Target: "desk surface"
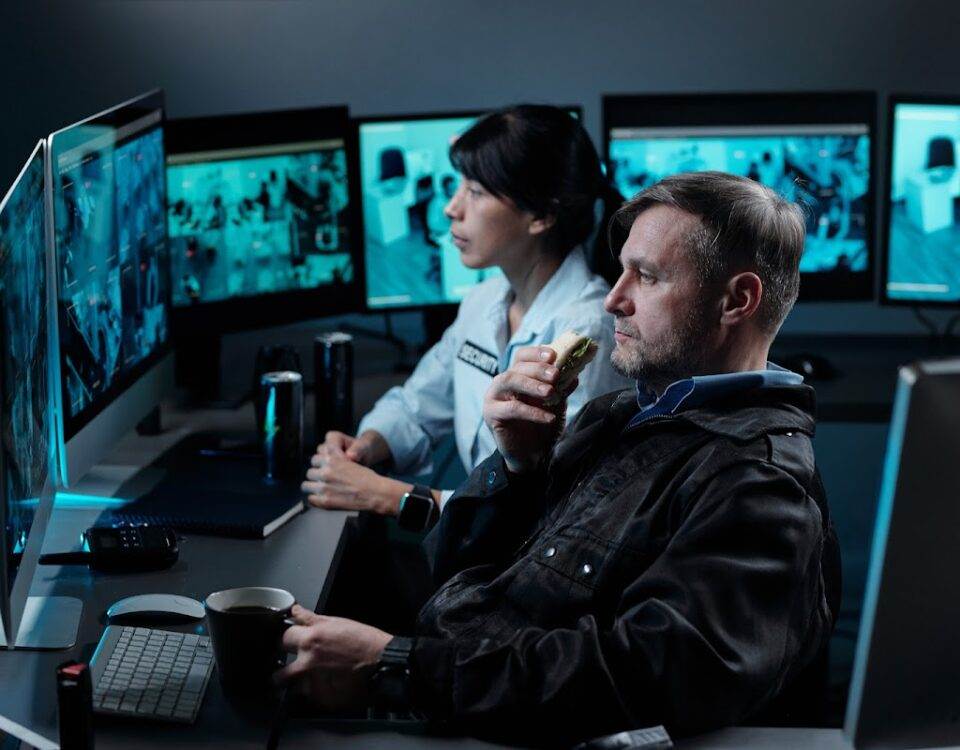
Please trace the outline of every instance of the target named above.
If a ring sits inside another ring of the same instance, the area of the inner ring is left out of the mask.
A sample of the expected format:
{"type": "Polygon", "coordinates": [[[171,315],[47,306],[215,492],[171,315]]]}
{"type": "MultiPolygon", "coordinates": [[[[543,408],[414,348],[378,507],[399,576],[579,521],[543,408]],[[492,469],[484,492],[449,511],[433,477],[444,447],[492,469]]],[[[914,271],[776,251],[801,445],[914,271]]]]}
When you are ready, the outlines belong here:
{"type": "MultiPolygon", "coordinates": [[[[110,575],[91,573],[86,567],[38,567],[31,594],[71,596],[82,599],[84,606],[76,647],[62,652],[0,652],[0,729],[39,747],[57,747],[58,737],[54,673],[56,665],[68,659],[89,659],[105,625],[104,611],[112,602],[132,594],[158,592],[183,594],[201,600],[211,591],[243,585],[275,586],[291,591],[300,602],[312,609],[319,600],[338,547],[347,513],[310,510],[289,522],[265,540],[244,540],[185,535],[179,560],[171,569],[154,573],[110,575]]],[[[210,684],[196,724],[189,726],[114,720],[97,721],[97,747],[167,747],[201,743],[219,747],[264,747],[270,731],[267,725],[249,720],[227,703],[215,678],[210,684]]],[[[111,455],[76,487],[76,492],[110,496],[141,467],[146,465],[192,429],[228,428],[239,420],[252,424],[252,415],[241,412],[205,412],[164,415],[169,427],[163,435],[150,438],[128,435],[111,455]]],[[[44,543],[44,552],[74,549],[80,532],[102,511],[103,502],[73,501],[55,508],[44,543]]]]}
{"type": "MultiPolygon", "coordinates": [[[[419,747],[431,750],[489,750],[506,747],[469,738],[429,737],[402,735],[386,732],[352,733],[307,726],[290,726],[284,732],[279,743],[280,750],[310,750],[323,747],[335,747],[339,750],[412,750],[419,747]]],[[[822,750],[851,750],[840,729],[775,728],[735,727],[675,742],[677,750],[822,750]]]]}

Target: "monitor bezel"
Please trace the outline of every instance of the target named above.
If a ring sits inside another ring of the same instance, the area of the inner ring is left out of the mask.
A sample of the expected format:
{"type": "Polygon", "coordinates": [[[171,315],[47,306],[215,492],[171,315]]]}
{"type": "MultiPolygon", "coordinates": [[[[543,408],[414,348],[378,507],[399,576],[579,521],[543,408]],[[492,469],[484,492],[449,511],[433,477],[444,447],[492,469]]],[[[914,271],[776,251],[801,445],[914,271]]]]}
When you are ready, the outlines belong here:
{"type": "MultiPolygon", "coordinates": [[[[352,120],[357,153],[358,179],[361,156],[360,149],[360,130],[363,125],[397,122],[412,122],[425,120],[452,119],[470,117],[478,118],[496,111],[501,107],[494,106],[486,109],[445,110],[426,112],[355,116],[352,120]]],[[[370,314],[387,314],[409,312],[443,311],[448,314],[459,307],[460,302],[415,303],[370,307],[365,278],[362,293],[363,312],[370,314]]],[[[575,113],[582,125],[583,122],[583,107],[579,105],[553,105],[560,109],[575,113]]],[[[361,251],[366,264],[366,235],[364,224],[361,235],[361,251]]],[[[362,187],[357,179],[357,187],[362,202],[362,187]]],[[[363,205],[361,201],[358,205],[359,214],[363,216],[363,205]]]]}
{"type": "MultiPolygon", "coordinates": [[[[140,137],[156,128],[160,130],[165,154],[165,99],[163,89],[154,89],[51,133],[47,139],[47,167],[51,236],[48,240],[52,248],[53,270],[52,279],[56,302],[55,328],[58,353],[55,375],[57,383],[57,408],[63,428],[62,443],[70,440],[164,358],[172,350],[174,334],[170,312],[172,308],[169,262],[160,270],[167,275],[167,291],[168,323],[166,340],[149,355],[117,378],[111,386],[101,393],[76,415],[69,415],[66,408],[68,396],[63,374],[64,366],[64,353],[59,345],[63,324],[63,311],[60,302],[60,279],[59,258],[55,232],[56,223],[53,174],[55,169],[53,162],[57,152],[56,139],[78,127],[103,121],[107,124],[117,124],[118,119],[123,123],[135,121],[137,117],[129,117],[133,111],[144,113],[160,111],[160,118],[156,126],[136,132],[136,137],[140,137]]],[[[166,179],[163,183],[163,205],[166,206],[166,179]]],[[[113,148],[128,142],[130,137],[113,144],[113,148]]],[[[82,145],[80,141],[71,148],[82,145]]],[[[166,237],[166,223],[163,230],[166,237]]]]}
{"type": "Polygon", "coordinates": [[[827,273],[805,272],[801,274],[799,302],[856,302],[873,300],[875,296],[877,246],[876,242],[877,126],[877,92],[861,90],[855,91],[736,92],[631,94],[608,93],[602,96],[602,157],[609,170],[610,132],[617,127],[734,126],[743,125],[866,124],[870,140],[870,173],[865,203],[869,210],[866,228],[867,268],[841,281],[834,281],[827,273]]]}
{"type": "Polygon", "coordinates": [[[885,170],[881,208],[881,237],[879,265],[879,301],[882,306],[915,308],[926,307],[948,309],[960,307],[960,298],[950,301],[924,300],[913,300],[889,297],[887,288],[890,257],[890,244],[892,207],[892,174],[894,143],[895,109],[897,104],[939,105],[960,107],[960,96],[950,96],[931,94],[906,94],[898,93],[887,96],[886,119],[885,170]]]}
{"type": "MultiPolygon", "coordinates": [[[[358,312],[363,309],[361,296],[365,287],[364,261],[363,252],[355,238],[363,234],[359,210],[358,155],[348,109],[345,105],[252,112],[167,120],[167,156],[235,148],[251,148],[334,138],[343,140],[347,164],[348,196],[347,224],[354,274],[353,282],[340,288],[327,286],[260,294],[181,306],[172,305],[173,332],[176,339],[208,335],[217,335],[297,322],[325,316],[358,312]]],[[[170,165],[168,160],[167,171],[168,187],[170,165]]]]}

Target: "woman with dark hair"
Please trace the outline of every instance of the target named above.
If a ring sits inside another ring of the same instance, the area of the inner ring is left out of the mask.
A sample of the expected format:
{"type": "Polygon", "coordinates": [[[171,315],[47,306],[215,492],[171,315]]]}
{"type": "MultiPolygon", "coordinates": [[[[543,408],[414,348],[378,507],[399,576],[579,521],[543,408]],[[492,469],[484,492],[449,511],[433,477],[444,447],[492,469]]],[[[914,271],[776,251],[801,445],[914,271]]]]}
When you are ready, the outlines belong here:
{"type": "MultiPolygon", "coordinates": [[[[482,399],[493,377],[508,368],[517,347],[548,343],[570,328],[597,341],[598,355],[580,376],[578,386],[566,403],[566,419],[571,420],[588,400],[628,384],[608,365],[613,343],[613,320],[602,308],[609,285],[589,270],[584,248],[594,231],[596,203],[604,199],[607,217],[620,205],[619,194],[608,188],[595,148],[577,119],[561,108],[539,105],[517,105],[486,115],[453,142],[449,158],[462,179],[444,209],[463,264],[474,269],[499,267],[502,273],[476,286],[461,303],[456,320],[423,358],[406,383],[387,392],[361,421],[357,437],[331,431],[318,449],[303,486],[311,503],[324,508],[368,510],[387,515],[398,514],[402,498],[411,493],[421,507],[430,497],[440,510],[451,492],[417,486],[378,475],[368,467],[386,462],[399,474],[424,474],[431,471],[432,450],[441,439],[453,432],[464,468],[469,471],[496,449],[493,438],[482,417],[482,399]]],[[[401,525],[416,528],[438,513],[425,514],[400,514],[401,525]]],[[[601,230],[599,257],[608,253],[601,230]]]]}

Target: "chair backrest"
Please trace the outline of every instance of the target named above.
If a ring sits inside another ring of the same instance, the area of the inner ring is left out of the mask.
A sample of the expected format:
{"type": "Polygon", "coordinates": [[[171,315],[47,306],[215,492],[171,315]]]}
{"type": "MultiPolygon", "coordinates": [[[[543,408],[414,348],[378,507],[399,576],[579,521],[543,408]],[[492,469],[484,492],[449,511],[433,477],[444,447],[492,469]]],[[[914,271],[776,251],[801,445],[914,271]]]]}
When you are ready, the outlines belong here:
{"type": "Polygon", "coordinates": [[[406,169],[402,149],[393,147],[383,149],[380,153],[380,181],[406,176],[406,169]]]}
{"type": "Polygon", "coordinates": [[[953,139],[946,137],[937,137],[930,140],[928,147],[927,169],[941,167],[956,167],[955,153],[953,139]]]}

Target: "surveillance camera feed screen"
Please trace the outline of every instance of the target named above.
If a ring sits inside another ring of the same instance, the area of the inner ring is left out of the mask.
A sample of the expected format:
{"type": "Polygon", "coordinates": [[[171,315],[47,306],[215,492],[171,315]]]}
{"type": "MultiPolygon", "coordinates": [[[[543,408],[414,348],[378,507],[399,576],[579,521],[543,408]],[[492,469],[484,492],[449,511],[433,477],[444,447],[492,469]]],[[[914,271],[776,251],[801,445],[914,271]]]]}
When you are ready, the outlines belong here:
{"type": "Polygon", "coordinates": [[[957,200],[960,195],[960,173],[957,156],[960,145],[960,105],[896,104],[894,111],[892,141],[891,186],[888,234],[886,292],[889,299],[917,302],[960,303],[960,217],[957,200]]]}
{"type": "MultiPolygon", "coordinates": [[[[103,126],[100,137],[55,155],[54,211],[59,284],[61,372],[64,388],[65,417],[75,418],[166,342],[168,334],[168,290],[163,137],[159,126],[145,131],[127,125],[119,129],[103,126]]],[[[95,136],[98,125],[80,125],[95,136]]]]}
{"type": "Polygon", "coordinates": [[[628,198],[666,176],[689,171],[718,170],[743,176],[754,180],[805,206],[807,238],[800,266],[801,273],[836,273],[865,272],[868,268],[868,196],[870,181],[870,138],[866,124],[751,127],[617,128],[610,130],[609,160],[613,178],[621,193],[628,198]]]}
{"type": "Polygon", "coordinates": [[[0,417],[7,510],[4,548],[8,554],[6,591],[10,590],[33,519],[37,501],[49,477],[50,461],[50,420],[48,376],[48,339],[46,305],[47,296],[44,236],[44,172],[42,155],[39,151],[31,160],[0,211],[0,303],[2,307],[3,347],[3,397],[0,417]]]}
{"type": "Polygon", "coordinates": [[[168,229],[172,259],[173,304],[182,306],[237,298],[349,284],[354,279],[347,215],[349,197],[345,148],[341,139],[320,142],[256,148],[217,153],[179,154],[168,159],[168,229]]]}
{"type": "Polygon", "coordinates": [[[459,178],[450,162],[448,152],[453,139],[472,125],[476,117],[446,118],[364,123],[360,128],[360,158],[365,244],[367,303],[371,309],[412,307],[459,302],[473,286],[487,278],[500,273],[499,269],[470,269],[461,262],[459,252],[450,235],[450,221],[444,213],[444,207],[456,190],[459,178]]]}

